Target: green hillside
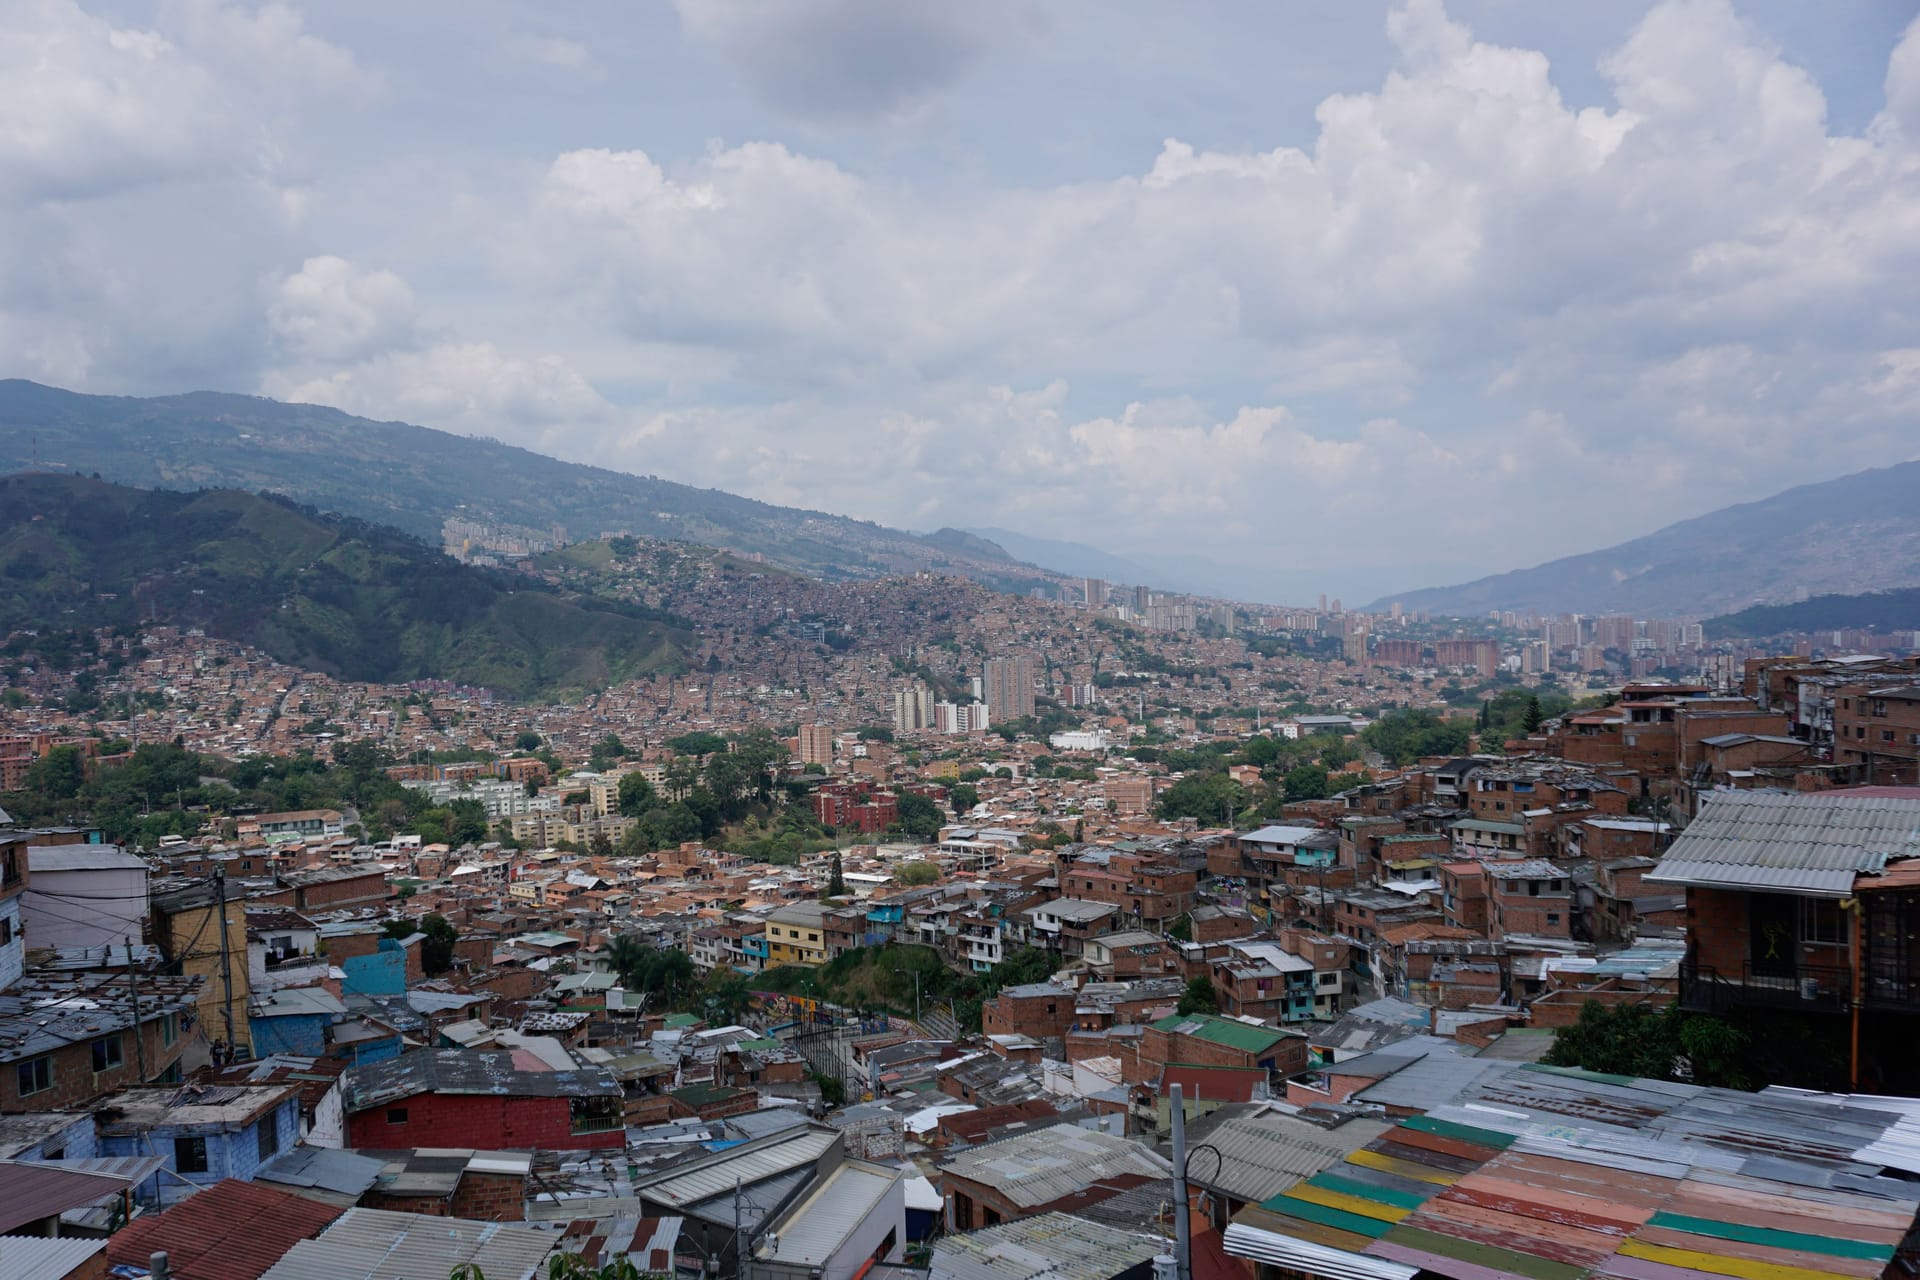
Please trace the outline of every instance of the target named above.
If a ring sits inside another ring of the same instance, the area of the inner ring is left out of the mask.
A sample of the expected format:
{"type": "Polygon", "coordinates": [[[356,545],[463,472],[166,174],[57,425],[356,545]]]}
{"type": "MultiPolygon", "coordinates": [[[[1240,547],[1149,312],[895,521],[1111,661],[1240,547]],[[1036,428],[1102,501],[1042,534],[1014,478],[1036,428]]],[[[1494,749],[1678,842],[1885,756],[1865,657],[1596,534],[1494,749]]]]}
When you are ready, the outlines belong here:
{"type": "Polygon", "coordinates": [[[1834,594],[1817,596],[1791,604],[1758,606],[1710,619],[1704,625],[1709,639],[1746,638],[1832,630],[1856,630],[1897,631],[1920,630],[1920,588],[1851,595],[1834,594]]]}
{"type": "MultiPolygon", "coordinates": [[[[1021,594],[1056,577],[1018,563],[990,541],[949,530],[926,536],[822,512],[777,506],[718,491],[556,459],[487,439],[463,437],[425,427],[361,418],[330,408],[212,392],[148,398],[84,395],[17,379],[0,379],[0,471],[47,470],[151,488],[183,489],[224,488],[283,494],[314,507],[396,527],[436,544],[448,516],[543,532],[558,524],[580,541],[618,532],[698,543],[750,554],[825,579],[866,578],[928,570],[957,573],[1021,594]]],[[[678,459],[663,456],[657,465],[670,472],[678,459]]]]}
{"type": "Polygon", "coordinates": [[[156,621],[202,627],[215,636],[252,644],[287,664],[355,680],[392,683],[437,677],[522,698],[566,696],[683,663],[690,634],[672,618],[636,606],[562,594],[536,581],[462,565],[399,531],[297,507],[289,501],[228,490],[188,493],[137,489],[69,476],[26,474],[0,478],[0,629],[94,627],[156,621]]]}

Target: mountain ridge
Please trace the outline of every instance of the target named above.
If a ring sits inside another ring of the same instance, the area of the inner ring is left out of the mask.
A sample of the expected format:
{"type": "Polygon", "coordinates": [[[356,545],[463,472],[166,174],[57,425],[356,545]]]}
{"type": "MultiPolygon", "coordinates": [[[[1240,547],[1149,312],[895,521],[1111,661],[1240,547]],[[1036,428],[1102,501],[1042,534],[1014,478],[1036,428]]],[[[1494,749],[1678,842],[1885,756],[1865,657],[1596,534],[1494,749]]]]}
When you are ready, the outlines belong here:
{"type": "Polygon", "coordinates": [[[1377,612],[1397,603],[1407,609],[1459,615],[1501,611],[1639,613],[1701,618],[1756,606],[1789,603],[1814,595],[1872,593],[1920,583],[1920,461],[1908,461],[1804,485],[1679,521],[1618,545],[1464,583],[1387,595],[1366,607],[1377,612]]]}
{"type": "Polygon", "coordinates": [[[719,490],[557,459],[517,446],[408,423],[361,418],[327,406],[289,404],[261,397],[205,390],[160,397],[95,396],[17,379],[0,380],[0,471],[52,469],[145,488],[193,489],[215,487],[278,492],[321,508],[393,527],[438,544],[442,522],[455,516],[537,530],[563,525],[572,537],[589,538],[620,531],[718,546],[832,580],[932,569],[960,573],[1012,591],[1059,579],[957,529],[925,536],[822,511],[783,507],[719,490]]]}
{"type": "Polygon", "coordinates": [[[0,632],[58,626],[89,629],[150,623],[201,627],[214,636],[252,645],[282,663],[351,680],[391,684],[438,678],[525,698],[571,695],[651,672],[685,669],[692,636],[680,621],[656,610],[559,591],[535,579],[461,564],[399,530],[299,507],[290,501],[223,488],[189,492],[129,487],[83,477],[31,473],[0,476],[0,632]]]}

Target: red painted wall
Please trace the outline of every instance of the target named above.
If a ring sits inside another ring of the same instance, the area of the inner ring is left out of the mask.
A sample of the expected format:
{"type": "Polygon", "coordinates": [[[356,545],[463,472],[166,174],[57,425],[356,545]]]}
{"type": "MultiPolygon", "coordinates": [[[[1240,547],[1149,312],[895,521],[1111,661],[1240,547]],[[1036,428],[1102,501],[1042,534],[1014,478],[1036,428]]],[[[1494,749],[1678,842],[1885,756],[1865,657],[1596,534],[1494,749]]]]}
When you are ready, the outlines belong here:
{"type": "Polygon", "coordinates": [[[426,1093],[357,1113],[348,1118],[348,1145],[375,1150],[428,1147],[492,1150],[563,1150],[618,1149],[624,1146],[624,1130],[574,1134],[571,1129],[569,1101],[565,1098],[484,1096],[426,1093]],[[405,1108],[405,1122],[389,1123],[387,1117],[392,1108],[405,1108]]]}

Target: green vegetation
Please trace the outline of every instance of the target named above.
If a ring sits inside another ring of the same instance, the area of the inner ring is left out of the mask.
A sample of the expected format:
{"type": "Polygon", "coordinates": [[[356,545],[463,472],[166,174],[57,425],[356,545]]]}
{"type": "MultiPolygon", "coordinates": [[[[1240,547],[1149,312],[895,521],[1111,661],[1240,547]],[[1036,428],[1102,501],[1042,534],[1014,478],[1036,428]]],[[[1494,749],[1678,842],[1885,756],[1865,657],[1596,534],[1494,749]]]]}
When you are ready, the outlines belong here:
{"type": "Polygon", "coordinates": [[[704,731],[696,731],[667,740],[665,745],[678,754],[690,756],[705,756],[726,750],[727,740],[720,734],[704,731]]]}
{"type": "Polygon", "coordinates": [[[149,848],[165,835],[193,836],[209,823],[219,826],[223,814],[316,808],[359,809],[365,837],[376,841],[405,830],[443,837],[472,834],[471,822],[478,805],[457,801],[446,807],[431,806],[422,792],[401,786],[383,772],[395,759],[390,753],[366,743],[337,743],[331,763],[308,754],[289,758],[251,757],[236,763],[165,744],[141,745],[122,761],[97,763],[90,770],[78,747],[57,748],[32,766],[22,790],[0,795],[0,805],[18,820],[31,823],[81,822],[97,825],[111,842],[149,848]]]}
{"type": "Polygon", "coordinates": [[[963,974],[949,968],[936,950],[914,944],[891,944],[848,951],[819,967],[783,966],[764,971],[755,981],[761,990],[824,1000],[854,1012],[888,1011],[910,1017],[914,1011],[917,978],[920,1007],[950,1002],[962,1029],[979,1030],[983,1005],[1005,986],[1043,981],[1053,973],[1056,959],[1044,950],[1028,947],[1019,949],[984,974],[963,974]]]}
{"type": "Polygon", "coordinates": [[[1391,712],[1379,718],[1363,732],[1362,737],[1367,746],[1395,765],[1405,765],[1425,756],[1450,756],[1466,750],[1472,734],[1471,722],[1461,719],[1444,718],[1429,709],[1404,709],[1391,712]]]}
{"type": "Polygon", "coordinates": [[[1176,1013],[1182,1015],[1201,1013],[1210,1014],[1218,1012],[1218,997],[1210,979],[1203,974],[1190,979],[1176,1007],[1176,1013]]]}
{"type": "Polygon", "coordinates": [[[1511,688],[1501,691],[1482,703],[1476,725],[1483,749],[1497,751],[1508,739],[1523,738],[1537,730],[1543,721],[1561,716],[1573,707],[1573,701],[1566,693],[1550,688],[1535,690],[1511,688]]]}
{"type": "Polygon", "coordinates": [[[301,508],[281,499],[220,490],[190,494],[132,489],[68,476],[28,474],[0,480],[0,629],[32,628],[52,616],[75,628],[126,626],[147,619],[203,628],[216,636],[256,646],[281,662],[354,680],[391,683],[436,677],[527,698],[576,694],[630,677],[683,666],[688,635],[673,619],[637,605],[561,594],[536,581],[464,566],[398,531],[301,508]]]}
{"type": "Polygon", "coordinates": [[[1658,1009],[1642,1004],[1608,1007],[1596,1001],[1587,1001],[1575,1026],[1560,1029],[1543,1061],[1549,1065],[1575,1067],[1603,1073],[1681,1081],[1715,1087],[1750,1089],[1757,1087],[1749,1062],[1751,1046],[1747,1033],[1722,1019],[1684,1012],[1675,1004],[1658,1009]]]}
{"type": "Polygon", "coordinates": [[[1864,629],[1882,631],[1920,629],[1920,588],[1911,588],[1856,595],[1834,594],[1820,595],[1792,604],[1756,606],[1706,620],[1704,626],[1708,639],[1751,638],[1812,631],[1864,629]]]}

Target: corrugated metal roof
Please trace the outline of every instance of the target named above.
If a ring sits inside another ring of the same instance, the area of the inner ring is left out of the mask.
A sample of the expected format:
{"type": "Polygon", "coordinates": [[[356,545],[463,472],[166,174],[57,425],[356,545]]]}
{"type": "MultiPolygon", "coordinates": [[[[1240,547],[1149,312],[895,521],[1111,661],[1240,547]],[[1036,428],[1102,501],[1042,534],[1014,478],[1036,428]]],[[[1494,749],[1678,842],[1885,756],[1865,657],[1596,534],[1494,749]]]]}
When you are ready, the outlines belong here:
{"type": "Polygon", "coordinates": [[[297,1242],[312,1239],[340,1215],[342,1209],[265,1185],[226,1179],[196,1194],[158,1215],[139,1218],[110,1239],[110,1263],[145,1266],[154,1251],[167,1250],[173,1274],[181,1280],[254,1280],[278,1262],[297,1242]]]}
{"type": "Polygon", "coordinates": [[[1195,1181],[1241,1200],[1257,1202],[1273,1197],[1306,1178],[1343,1161],[1347,1155],[1379,1137],[1390,1126],[1376,1120],[1353,1120],[1331,1129],[1279,1113],[1271,1112],[1223,1122],[1209,1131],[1188,1160],[1189,1176],[1195,1181]]]}
{"type": "Polygon", "coordinates": [[[77,1272],[91,1258],[105,1248],[105,1240],[77,1238],[49,1238],[0,1235],[0,1274],[11,1280],[64,1280],[77,1272]]]}
{"type": "Polygon", "coordinates": [[[464,1264],[475,1264],[489,1280],[532,1280],[546,1275],[546,1259],[560,1238],[557,1233],[537,1228],[354,1207],[343,1215],[317,1239],[301,1241],[260,1277],[267,1280],[433,1280],[464,1264]]]}
{"type": "Polygon", "coordinates": [[[52,1165],[0,1160],[0,1231],[7,1231],[72,1210],[90,1206],[127,1189],[131,1184],[129,1179],[111,1175],[80,1172],[52,1165]]]}
{"type": "Polygon", "coordinates": [[[1048,1213],[964,1234],[945,1237],[936,1244],[929,1280],[1107,1280],[1142,1264],[1168,1248],[1157,1238],[1118,1231],[1111,1227],[1062,1213],[1048,1213]]]}
{"type": "Polygon", "coordinates": [[[1013,1202],[1026,1207],[1046,1204],[1108,1178],[1132,1173],[1157,1178],[1169,1175],[1171,1164],[1139,1143],[1068,1125],[1057,1125],[1030,1131],[960,1153],[940,1165],[941,1172],[995,1188],[1013,1202]]]}
{"type": "Polygon", "coordinates": [[[1701,812],[1671,846],[1645,882],[1708,887],[1779,890],[1814,896],[1849,896],[1856,876],[1878,872],[1891,860],[1920,857],[1920,801],[1833,792],[1804,794],[1727,790],[1706,795],[1701,812]]]}
{"type": "Polygon", "coordinates": [[[772,1226],[773,1249],[762,1245],[760,1257],[774,1262],[818,1266],[827,1262],[853,1232],[891,1196],[899,1202],[899,1214],[904,1221],[904,1194],[900,1187],[904,1176],[900,1171],[850,1160],[839,1166],[772,1226]]]}
{"type": "Polygon", "coordinates": [[[688,1167],[675,1168],[656,1181],[636,1183],[636,1192],[647,1201],[681,1207],[732,1192],[737,1182],[747,1186],[815,1161],[840,1139],[839,1133],[810,1130],[781,1138],[763,1147],[752,1144],[717,1154],[688,1167]]]}

